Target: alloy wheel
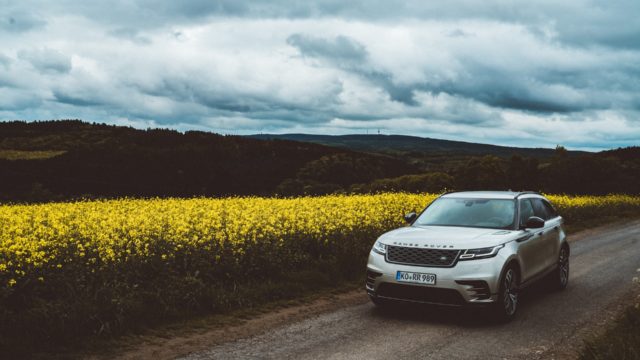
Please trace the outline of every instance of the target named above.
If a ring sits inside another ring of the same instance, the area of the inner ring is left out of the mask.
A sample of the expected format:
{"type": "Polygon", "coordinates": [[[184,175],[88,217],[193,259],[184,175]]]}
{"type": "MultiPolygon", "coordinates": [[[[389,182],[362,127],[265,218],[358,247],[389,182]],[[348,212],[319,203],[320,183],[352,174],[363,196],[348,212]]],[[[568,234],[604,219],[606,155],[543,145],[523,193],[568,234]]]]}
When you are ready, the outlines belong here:
{"type": "Polygon", "coordinates": [[[517,275],[514,270],[511,268],[507,270],[507,271],[504,277],[503,288],[503,302],[505,314],[511,317],[516,311],[518,303],[518,295],[517,291],[518,286],[517,281],[517,275]]]}
{"type": "Polygon", "coordinates": [[[562,248],[560,252],[558,263],[558,268],[559,282],[562,287],[566,286],[568,282],[569,272],[569,259],[567,255],[567,251],[566,248],[562,248]]]}

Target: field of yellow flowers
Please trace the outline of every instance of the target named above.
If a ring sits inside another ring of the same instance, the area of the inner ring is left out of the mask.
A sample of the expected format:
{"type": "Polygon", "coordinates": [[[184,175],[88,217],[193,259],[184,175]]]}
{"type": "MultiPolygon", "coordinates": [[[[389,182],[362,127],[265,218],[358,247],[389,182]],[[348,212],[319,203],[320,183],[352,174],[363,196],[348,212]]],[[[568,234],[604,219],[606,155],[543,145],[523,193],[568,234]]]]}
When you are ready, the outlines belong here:
{"type": "MultiPolygon", "coordinates": [[[[0,205],[0,347],[33,342],[58,342],[70,339],[79,334],[108,333],[190,314],[215,312],[298,295],[318,287],[331,286],[337,278],[346,281],[359,279],[362,275],[367,254],[376,237],[386,231],[404,224],[402,215],[410,211],[420,211],[438,195],[396,193],[372,195],[338,195],[284,199],[267,198],[183,199],[129,199],[33,205],[0,205]]],[[[549,196],[569,225],[604,215],[640,214],[640,197],[612,195],[599,197],[549,196]]]]}

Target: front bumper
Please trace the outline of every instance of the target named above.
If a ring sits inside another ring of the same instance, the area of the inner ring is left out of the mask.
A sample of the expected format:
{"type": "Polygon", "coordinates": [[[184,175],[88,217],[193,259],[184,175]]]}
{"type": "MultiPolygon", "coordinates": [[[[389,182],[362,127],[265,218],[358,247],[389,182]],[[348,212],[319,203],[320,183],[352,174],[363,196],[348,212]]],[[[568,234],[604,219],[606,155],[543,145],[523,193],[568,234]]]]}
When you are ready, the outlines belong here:
{"type": "Polygon", "coordinates": [[[459,261],[452,267],[428,267],[396,264],[386,262],[385,257],[372,251],[368,259],[366,289],[369,296],[376,298],[454,306],[473,305],[486,305],[497,301],[500,274],[506,259],[498,253],[495,257],[483,259],[459,261]],[[436,285],[423,285],[396,281],[397,271],[404,271],[436,274],[436,285]]]}

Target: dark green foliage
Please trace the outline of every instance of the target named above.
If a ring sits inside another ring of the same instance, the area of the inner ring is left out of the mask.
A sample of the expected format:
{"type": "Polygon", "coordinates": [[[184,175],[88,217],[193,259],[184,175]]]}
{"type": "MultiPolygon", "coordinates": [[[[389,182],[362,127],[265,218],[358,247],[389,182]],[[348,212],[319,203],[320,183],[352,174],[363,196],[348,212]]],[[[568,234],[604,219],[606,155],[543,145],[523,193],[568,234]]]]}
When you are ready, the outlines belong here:
{"type": "Polygon", "coordinates": [[[438,193],[454,188],[454,178],[446,173],[434,172],[430,173],[415,175],[404,175],[399,177],[379,179],[375,180],[369,184],[364,184],[352,185],[351,191],[360,193],[365,192],[375,193],[380,192],[395,192],[402,191],[416,193],[438,193]]]}
{"type": "Polygon", "coordinates": [[[585,360],[635,360],[640,359],[640,304],[627,309],[617,322],[602,335],[596,338],[586,342],[584,347],[580,355],[580,359],[585,360]]]}
{"type": "Polygon", "coordinates": [[[454,172],[458,189],[479,190],[502,190],[508,187],[507,177],[503,160],[495,156],[488,155],[481,158],[472,158],[463,166],[458,167],[454,172]]]}
{"type": "Polygon", "coordinates": [[[403,162],[388,156],[378,155],[369,155],[364,159],[362,154],[341,153],[324,156],[304,165],[297,173],[295,179],[288,179],[279,185],[277,192],[284,195],[298,195],[302,194],[317,195],[338,192],[348,189],[350,185],[359,183],[370,182],[377,179],[397,176],[415,171],[415,168],[403,162]]]}
{"type": "Polygon", "coordinates": [[[0,123],[0,149],[27,150],[65,150],[64,154],[49,159],[31,160],[0,160],[0,201],[39,201],[94,197],[104,198],[130,196],[140,197],[161,196],[187,197],[192,196],[275,195],[277,186],[288,179],[295,179],[299,173],[306,183],[291,194],[332,192],[352,183],[366,181],[380,177],[390,177],[412,172],[413,167],[388,157],[359,153],[312,144],[287,141],[265,141],[241,137],[191,131],[183,134],[172,130],[152,129],[144,131],[130,128],[86,123],[78,121],[55,121],[30,123],[18,122],[0,123]],[[307,191],[310,184],[313,191],[307,191]]]}
{"type": "Polygon", "coordinates": [[[598,194],[615,193],[632,193],[636,194],[640,192],[640,157],[629,160],[622,160],[614,156],[581,156],[572,158],[558,158],[540,170],[541,187],[547,192],[556,193],[598,194]]]}
{"type": "Polygon", "coordinates": [[[338,192],[425,191],[491,189],[534,190],[550,193],[583,194],[640,193],[640,147],[593,153],[568,151],[562,146],[552,149],[515,148],[403,136],[365,135],[333,136],[307,135],[266,135],[250,137],[226,136],[211,133],[192,131],[184,133],[162,129],[137,130],[132,128],[94,124],[71,120],[29,123],[23,122],[0,122],[0,150],[10,154],[19,151],[39,151],[60,154],[54,157],[19,160],[0,159],[0,201],[23,202],[55,201],[82,198],[173,196],[177,197],[247,195],[278,196],[318,195],[338,192]]]}
{"type": "MultiPolygon", "coordinates": [[[[419,157],[425,154],[459,154],[470,155],[487,154],[507,158],[515,152],[524,156],[543,157],[547,158],[553,156],[555,152],[553,149],[511,147],[455,141],[400,135],[344,135],[340,136],[322,135],[296,134],[269,135],[255,135],[251,137],[262,139],[275,139],[308,142],[360,151],[395,154],[403,154],[412,157],[419,157]]],[[[571,152],[571,154],[578,154],[583,152],[571,152]]]]}

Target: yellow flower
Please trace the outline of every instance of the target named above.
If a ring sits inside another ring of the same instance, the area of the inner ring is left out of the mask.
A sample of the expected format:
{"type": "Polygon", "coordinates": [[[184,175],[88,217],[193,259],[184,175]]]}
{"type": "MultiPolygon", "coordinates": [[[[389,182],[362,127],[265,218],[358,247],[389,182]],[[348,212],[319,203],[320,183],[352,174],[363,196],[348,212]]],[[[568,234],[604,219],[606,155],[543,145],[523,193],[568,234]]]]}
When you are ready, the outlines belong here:
{"type": "MultiPolygon", "coordinates": [[[[384,193],[373,195],[333,195],[282,199],[253,197],[174,199],[121,199],[33,205],[0,205],[0,281],[13,286],[23,277],[48,278],[48,272],[58,273],[57,269],[82,269],[83,273],[126,270],[125,264],[144,263],[148,258],[179,259],[175,266],[184,266],[192,259],[204,260],[199,263],[221,264],[238,263],[247,256],[258,256],[265,251],[277,251],[286,254],[297,254],[300,249],[317,249],[321,251],[349,251],[354,248],[367,249],[379,234],[403,225],[402,215],[411,211],[419,211],[436,198],[436,194],[384,193]]],[[[567,222],[596,217],[603,213],[629,214],[640,213],[640,197],[627,195],[583,196],[549,195],[550,200],[567,222]]]]}

